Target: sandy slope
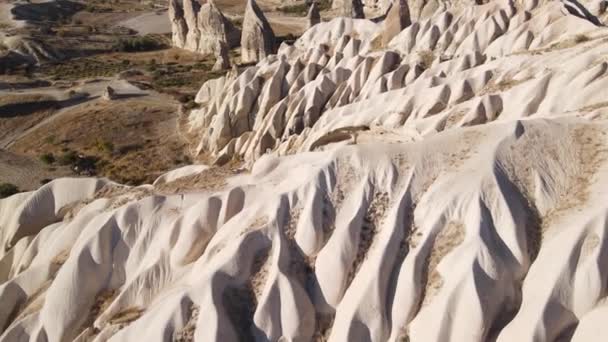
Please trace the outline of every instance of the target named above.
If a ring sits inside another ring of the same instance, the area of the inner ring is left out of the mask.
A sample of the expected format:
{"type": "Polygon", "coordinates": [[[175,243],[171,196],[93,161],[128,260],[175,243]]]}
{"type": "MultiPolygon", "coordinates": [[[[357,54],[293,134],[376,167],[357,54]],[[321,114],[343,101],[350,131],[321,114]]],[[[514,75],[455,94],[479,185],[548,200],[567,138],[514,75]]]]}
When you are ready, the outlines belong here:
{"type": "Polygon", "coordinates": [[[383,27],[367,21],[337,19],[309,30],[292,48],[283,47],[279,54],[241,72],[204,84],[197,98],[202,107],[189,114],[190,134],[197,137],[199,150],[212,152],[219,158],[244,159],[250,167],[248,171],[195,165],[169,173],[152,185],[132,188],[97,179],[60,179],[31,192],[0,200],[0,341],[30,340],[69,341],[268,341],[603,341],[608,334],[606,326],[606,228],[608,172],[608,122],[606,118],[607,30],[569,12],[559,2],[516,3],[498,2],[443,11],[414,23],[382,48],[375,38],[383,27]]]}

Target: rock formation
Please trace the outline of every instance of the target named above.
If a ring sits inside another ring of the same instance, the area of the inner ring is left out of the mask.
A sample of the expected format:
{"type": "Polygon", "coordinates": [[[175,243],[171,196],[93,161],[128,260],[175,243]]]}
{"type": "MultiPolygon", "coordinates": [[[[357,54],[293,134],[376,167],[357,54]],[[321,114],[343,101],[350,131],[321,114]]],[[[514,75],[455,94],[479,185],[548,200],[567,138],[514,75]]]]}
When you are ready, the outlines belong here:
{"type": "Polygon", "coordinates": [[[198,14],[198,23],[201,34],[198,47],[198,51],[202,53],[209,52],[216,52],[220,42],[228,48],[234,47],[238,45],[240,37],[240,32],[221,12],[212,0],[202,6],[198,14]]]}
{"type": "Polygon", "coordinates": [[[241,38],[241,60],[245,63],[256,62],[264,58],[273,52],[275,39],[274,33],[263,13],[257,4],[255,0],[247,0],[247,4],[243,21],[243,26],[241,38]]]}
{"type": "Polygon", "coordinates": [[[343,2],[343,15],[346,17],[350,17],[360,19],[365,18],[363,5],[361,1],[362,0],[342,0],[343,2]]]}
{"type": "Polygon", "coordinates": [[[198,13],[201,6],[198,0],[182,0],[183,7],[184,17],[188,30],[186,37],[186,41],[184,47],[185,49],[193,51],[199,51],[198,46],[201,34],[201,32],[198,23],[198,13]]]}
{"type": "Polygon", "coordinates": [[[311,5],[310,6],[307,16],[307,28],[310,28],[315,25],[319,23],[320,23],[321,19],[320,13],[318,5],[316,1],[313,1],[311,5]]]}
{"type": "Polygon", "coordinates": [[[171,22],[172,28],[172,39],[173,45],[179,48],[184,48],[186,44],[186,39],[188,31],[188,27],[185,20],[183,8],[179,0],[170,0],[169,5],[169,17],[171,22]]]}
{"type": "Polygon", "coordinates": [[[219,45],[218,42],[223,42],[230,48],[237,46],[240,38],[240,32],[222,13],[212,0],[201,6],[196,0],[184,0],[183,5],[176,0],[170,0],[169,15],[172,23],[173,37],[173,44],[178,47],[204,54],[213,54],[219,52],[215,50],[219,45]]]}
{"type": "Polygon", "coordinates": [[[429,18],[415,20],[381,49],[373,44],[385,32],[382,24],[342,17],[314,26],[290,46],[252,66],[204,83],[196,99],[200,106],[186,117],[189,137],[198,138],[199,151],[226,164],[222,167],[190,166],[163,174],[154,185],[128,187],[104,179],[78,178],[54,180],[35,191],[13,195],[0,201],[0,341],[283,341],[400,341],[423,342],[463,341],[480,342],[544,341],[601,342],[608,335],[606,295],[608,291],[608,223],[608,108],[605,90],[608,86],[607,28],[570,12],[558,1],[519,3],[492,1],[483,5],[439,7],[429,18]],[[230,165],[243,159],[246,171],[230,165]]]}
{"type": "Polygon", "coordinates": [[[112,87],[108,86],[107,86],[102,94],[102,99],[108,101],[110,101],[116,99],[116,95],[115,91],[112,87]]]}
{"type": "Polygon", "coordinates": [[[398,34],[404,29],[410,25],[411,25],[411,21],[409,12],[409,8],[406,0],[394,0],[389,9],[384,20],[383,24],[382,41],[384,47],[398,34]]]}
{"type": "MultiPolygon", "coordinates": [[[[16,59],[20,59],[29,64],[35,64],[39,65],[48,62],[55,62],[65,58],[62,54],[41,40],[29,36],[15,35],[6,36],[0,31],[0,62],[4,62],[2,58],[6,55],[15,55],[16,59]]],[[[8,64],[1,67],[16,67],[19,62],[15,61],[14,65],[8,64]]],[[[12,63],[7,60],[6,63],[12,63]]]]}
{"type": "Polygon", "coordinates": [[[228,47],[224,41],[220,41],[215,49],[215,55],[216,61],[211,71],[227,70],[231,67],[229,59],[229,51],[228,47]]]}

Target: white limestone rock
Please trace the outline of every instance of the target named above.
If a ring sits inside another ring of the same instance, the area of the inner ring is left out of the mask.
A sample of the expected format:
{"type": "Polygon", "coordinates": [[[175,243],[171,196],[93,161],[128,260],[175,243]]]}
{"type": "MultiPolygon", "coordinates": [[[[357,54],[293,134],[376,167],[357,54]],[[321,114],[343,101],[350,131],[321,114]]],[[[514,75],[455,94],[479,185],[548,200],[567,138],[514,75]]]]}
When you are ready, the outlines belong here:
{"type": "Polygon", "coordinates": [[[406,0],[394,0],[391,4],[383,24],[382,40],[383,46],[387,46],[390,41],[405,28],[411,25],[411,21],[408,4],[406,0]]]}
{"type": "Polygon", "coordinates": [[[229,49],[238,46],[240,37],[240,31],[234,26],[230,20],[226,18],[212,0],[207,3],[200,5],[198,1],[192,0],[184,0],[182,4],[177,0],[170,0],[169,13],[172,24],[173,35],[172,36],[174,46],[203,54],[216,54],[221,52],[218,49],[222,41],[229,49]]]}
{"type": "Polygon", "coordinates": [[[247,4],[243,21],[241,40],[241,59],[243,63],[248,63],[257,62],[263,59],[274,51],[275,38],[274,33],[263,13],[257,4],[255,0],[247,0],[247,4]]]}
{"type": "Polygon", "coordinates": [[[321,22],[321,18],[319,9],[318,5],[316,1],[313,1],[311,5],[307,14],[307,29],[308,29],[317,24],[321,22]]]}

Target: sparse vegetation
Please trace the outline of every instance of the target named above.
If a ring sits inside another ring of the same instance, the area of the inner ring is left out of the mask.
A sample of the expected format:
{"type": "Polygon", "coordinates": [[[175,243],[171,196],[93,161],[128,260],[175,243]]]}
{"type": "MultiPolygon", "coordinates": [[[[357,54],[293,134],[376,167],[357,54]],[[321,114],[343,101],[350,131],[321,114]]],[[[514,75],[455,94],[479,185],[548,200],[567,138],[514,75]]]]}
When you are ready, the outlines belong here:
{"type": "Polygon", "coordinates": [[[93,4],[87,4],[84,10],[88,12],[95,13],[105,13],[112,12],[112,9],[108,7],[103,7],[93,4]]]}
{"type": "Polygon", "coordinates": [[[165,44],[154,38],[148,35],[141,37],[136,37],[122,38],[117,40],[114,46],[113,50],[120,52],[140,52],[158,50],[163,49],[168,47],[165,44]]]}
{"type": "Polygon", "coordinates": [[[40,159],[41,161],[46,164],[52,164],[55,162],[55,158],[53,154],[51,153],[46,153],[42,155],[41,154],[40,159]]]}
{"type": "Polygon", "coordinates": [[[494,79],[490,80],[483,89],[479,92],[478,96],[482,96],[486,94],[490,94],[500,92],[504,92],[518,85],[526,82],[534,78],[531,76],[520,79],[516,79],[511,75],[505,75],[498,80],[494,79]]]}
{"type": "Polygon", "coordinates": [[[578,44],[579,43],[586,42],[592,39],[588,36],[584,34],[577,34],[574,38],[574,42],[578,44]]]}
{"type": "Polygon", "coordinates": [[[377,51],[381,50],[384,46],[383,45],[382,39],[382,35],[379,35],[373,39],[370,44],[371,50],[373,51],[377,51]]]}
{"type": "Polygon", "coordinates": [[[75,151],[69,150],[60,155],[57,159],[57,162],[61,165],[71,165],[75,164],[78,158],[78,155],[75,151]]]}
{"type": "Polygon", "coordinates": [[[101,152],[108,154],[110,154],[114,152],[114,144],[108,141],[102,140],[98,140],[96,145],[98,150],[101,152]]]}
{"type": "Polygon", "coordinates": [[[220,71],[211,71],[212,65],[210,60],[205,62],[201,62],[191,65],[186,65],[172,64],[168,63],[164,65],[157,65],[152,73],[152,85],[157,91],[166,92],[171,88],[189,88],[195,91],[207,80],[222,76],[226,72],[220,71]]]}
{"type": "Polygon", "coordinates": [[[58,63],[45,65],[40,68],[39,72],[49,75],[53,80],[75,80],[79,79],[106,76],[112,76],[128,69],[130,65],[125,65],[119,62],[94,58],[82,58],[58,63]]]}
{"type": "Polygon", "coordinates": [[[13,195],[19,192],[19,188],[15,185],[11,183],[0,183],[0,198],[5,198],[13,195]]]}
{"type": "Polygon", "coordinates": [[[419,51],[418,54],[420,62],[421,67],[425,70],[431,67],[435,58],[433,51],[429,50],[422,50],[424,51],[419,51]]]}
{"type": "Polygon", "coordinates": [[[234,18],[230,20],[234,26],[240,30],[242,30],[243,18],[234,18]]]}
{"type": "Polygon", "coordinates": [[[44,139],[44,142],[47,144],[53,144],[55,143],[56,137],[54,135],[50,135],[48,136],[44,139]]]}
{"type": "MultiPolygon", "coordinates": [[[[287,5],[279,7],[278,10],[286,14],[298,16],[306,16],[310,7],[306,0],[306,2],[299,4],[287,5]]],[[[320,11],[324,11],[330,9],[332,4],[331,5],[331,0],[320,0],[316,2],[320,11]]]]}
{"type": "Polygon", "coordinates": [[[301,16],[306,15],[308,11],[309,7],[306,3],[303,3],[299,4],[289,5],[283,6],[278,8],[278,10],[284,13],[289,14],[301,16]]]}
{"type": "Polygon", "coordinates": [[[142,308],[135,307],[131,307],[124,310],[114,315],[110,320],[111,324],[114,324],[129,323],[137,319],[141,316],[144,311],[142,308]]]}

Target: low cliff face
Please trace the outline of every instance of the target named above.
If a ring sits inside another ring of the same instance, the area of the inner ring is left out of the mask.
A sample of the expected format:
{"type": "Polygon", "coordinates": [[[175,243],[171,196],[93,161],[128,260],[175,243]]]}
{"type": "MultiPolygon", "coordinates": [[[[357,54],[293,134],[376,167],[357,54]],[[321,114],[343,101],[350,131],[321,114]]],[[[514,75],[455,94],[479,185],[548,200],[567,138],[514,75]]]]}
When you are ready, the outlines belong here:
{"type": "Polygon", "coordinates": [[[269,341],[601,341],[608,333],[606,325],[606,257],[608,162],[606,79],[608,71],[606,29],[595,24],[595,17],[576,14],[561,2],[529,3],[495,1],[486,4],[441,10],[424,20],[417,19],[386,43],[383,24],[361,19],[340,18],[313,26],[292,46],[285,46],[256,65],[205,83],[196,99],[202,107],[188,114],[188,136],[196,138],[195,148],[222,161],[243,160],[248,168],[191,166],[165,174],[152,185],[129,187],[101,179],[58,179],[33,192],[19,194],[0,201],[0,340],[99,341],[269,341]]]}

